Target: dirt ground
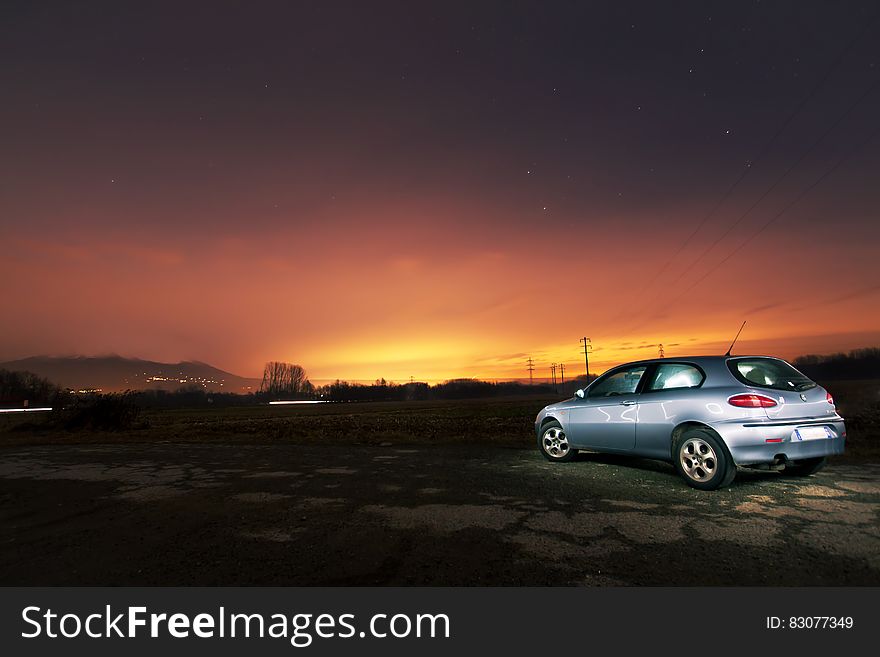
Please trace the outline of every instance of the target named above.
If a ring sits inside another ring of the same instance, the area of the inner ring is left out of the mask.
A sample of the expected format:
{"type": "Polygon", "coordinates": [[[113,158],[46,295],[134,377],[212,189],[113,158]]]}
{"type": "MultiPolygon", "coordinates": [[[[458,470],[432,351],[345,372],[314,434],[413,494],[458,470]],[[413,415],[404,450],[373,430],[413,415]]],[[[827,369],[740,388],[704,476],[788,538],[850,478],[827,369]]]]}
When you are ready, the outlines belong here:
{"type": "Polygon", "coordinates": [[[0,585],[876,585],[880,584],[880,464],[838,462],[813,477],[792,480],[777,473],[742,471],[730,489],[707,494],[689,489],[666,463],[589,454],[570,464],[549,464],[534,450],[485,445],[340,444],[152,444],[7,446],[0,450],[0,585]]]}

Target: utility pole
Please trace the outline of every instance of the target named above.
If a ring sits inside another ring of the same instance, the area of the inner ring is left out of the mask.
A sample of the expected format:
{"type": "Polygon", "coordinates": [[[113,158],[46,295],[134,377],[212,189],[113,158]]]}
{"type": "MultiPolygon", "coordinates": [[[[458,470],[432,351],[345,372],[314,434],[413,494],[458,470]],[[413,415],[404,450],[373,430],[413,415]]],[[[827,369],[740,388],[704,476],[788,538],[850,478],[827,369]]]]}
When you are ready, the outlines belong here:
{"type": "Polygon", "coordinates": [[[529,373],[530,381],[530,385],[533,385],[533,375],[534,367],[533,360],[530,356],[527,360],[527,368],[529,373]]]}
{"type": "Polygon", "coordinates": [[[586,382],[589,383],[589,371],[588,354],[592,349],[591,340],[587,337],[583,337],[580,341],[583,347],[583,351],[585,358],[585,364],[586,382]]]}
{"type": "Polygon", "coordinates": [[[660,358],[665,358],[665,354],[664,347],[662,343],[661,344],[660,342],[658,351],[659,357],[660,358]]]}
{"type": "Polygon", "coordinates": [[[564,374],[565,368],[564,364],[559,364],[561,381],[561,385],[564,387],[564,374]]]}
{"type": "Polygon", "coordinates": [[[556,370],[557,366],[556,363],[552,363],[551,366],[551,371],[552,383],[554,387],[555,390],[556,388],[556,370]]]}

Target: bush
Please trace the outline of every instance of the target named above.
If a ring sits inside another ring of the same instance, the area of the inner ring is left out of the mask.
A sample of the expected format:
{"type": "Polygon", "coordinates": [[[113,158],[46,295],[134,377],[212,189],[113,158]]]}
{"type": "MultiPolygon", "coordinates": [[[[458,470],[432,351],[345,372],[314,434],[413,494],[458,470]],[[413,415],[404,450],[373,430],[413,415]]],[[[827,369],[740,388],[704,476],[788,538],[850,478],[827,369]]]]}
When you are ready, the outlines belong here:
{"type": "Polygon", "coordinates": [[[810,378],[818,381],[872,379],[877,378],[880,371],[880,348],[864,348],[851,351],[847,354],[842,353],[827,355],[807,355],[796,358],[793,363],[797,368],[810,378]]]}
{"type": "Polygon", "coordinates": [[[65,408],[58,408],[53,413],[52,423],[72,431],[89,429],[94,430],[119,431],[135,428],[142,408],[135,402],[135,394],[131,390],[124,393],[98,395],[88,398],[76,397],[71,405],[65,408]]]}

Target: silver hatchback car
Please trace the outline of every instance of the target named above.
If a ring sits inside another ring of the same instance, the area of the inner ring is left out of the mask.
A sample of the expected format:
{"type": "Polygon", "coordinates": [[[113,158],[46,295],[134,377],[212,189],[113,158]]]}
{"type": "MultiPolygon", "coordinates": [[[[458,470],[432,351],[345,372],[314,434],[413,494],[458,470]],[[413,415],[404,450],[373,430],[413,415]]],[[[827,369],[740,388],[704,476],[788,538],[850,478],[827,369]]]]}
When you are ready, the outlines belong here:
{"type": "Polygon", "coordinates": [[[843,418],[837,413],[832,396],[784,360],[763,356],[703,356],[690,358],[656,359],[630,363],[609,370],[571,398],[545,407],[536,418],[536,431],[540,452],[551,462],[570,462],[580,450],[632,455],[670,461],[688,484],[709,491],[732,483],[738,465],[784,470],[787,474],[808,475],[822,468],[828,455],[843,453],[846,434],[843,418]]]}

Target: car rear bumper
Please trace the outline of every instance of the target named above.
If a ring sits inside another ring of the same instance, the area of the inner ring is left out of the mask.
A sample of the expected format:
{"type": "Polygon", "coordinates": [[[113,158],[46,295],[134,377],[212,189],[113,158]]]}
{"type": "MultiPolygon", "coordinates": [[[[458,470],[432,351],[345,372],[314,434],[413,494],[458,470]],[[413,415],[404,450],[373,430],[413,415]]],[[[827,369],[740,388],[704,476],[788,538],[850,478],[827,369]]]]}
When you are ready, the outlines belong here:
{"type": "Polygon", "coordinates": [[[827,420],[811,421],[800,423],[786,423],[774,422],[745,424],[721,423],[714,427],[724,440],[736,465],[748,465],[772,463],[780,459],[789,460],[800,460],[844,453],[846,432],[843,420],[836,418],[827,420]],[[796,429],[807,427],[827,428],[831,437],[798,440],[796,429]]]}

